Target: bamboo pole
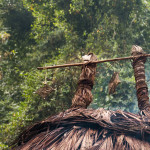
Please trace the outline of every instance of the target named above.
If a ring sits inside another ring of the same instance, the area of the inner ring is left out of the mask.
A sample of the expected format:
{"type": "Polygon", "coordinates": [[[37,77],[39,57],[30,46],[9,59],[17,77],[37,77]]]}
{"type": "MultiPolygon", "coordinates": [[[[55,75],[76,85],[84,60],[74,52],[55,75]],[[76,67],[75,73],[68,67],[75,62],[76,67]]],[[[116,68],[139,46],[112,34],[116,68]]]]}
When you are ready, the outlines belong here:
{"type": "MultiPolygon", "coordinates": [[[[101,60],[90,62],[89,61],[89,65],[90,63],[93,64],[101,63],[108,62],[116,61],[125,60],[132,59],[140,57],[150,57],[150,54],[145,54],[141,55],[135,56],[124,57],[111,59],[101,60]]],[[[68,67],[77,66],[81,66],[86,64],[88,63],[75,63],[73,64],[65,64],[61,65],[49,66],[41,67],[37,67],[38,70],[50,69],[59,68],[68,67]]]]}

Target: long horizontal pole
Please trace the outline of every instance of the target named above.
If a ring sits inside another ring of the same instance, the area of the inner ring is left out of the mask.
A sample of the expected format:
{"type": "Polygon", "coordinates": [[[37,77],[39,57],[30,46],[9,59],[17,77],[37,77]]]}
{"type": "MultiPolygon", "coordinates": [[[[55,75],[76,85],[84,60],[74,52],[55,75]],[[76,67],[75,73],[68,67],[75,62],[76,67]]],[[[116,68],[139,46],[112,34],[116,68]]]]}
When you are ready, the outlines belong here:
{"type": "MultiPolygon", "coordinates": [[[[116,61],[125,60],[141,57],[150,57],[150,54],[143,54],[145,55],[131,56],[127,57],[117,58],[111,59],[101,60],[90,62],[89,63],[90,64],[100,63],[109,62],[116,61]]],[[[37,67],[38,70],[50,69],[59,68],[68,67],[77,66],[81,66],[87,64],[87,63],[76,63],[72,64],[65,64],[61,65],[49,66],[41,67],[37,67]]]]}

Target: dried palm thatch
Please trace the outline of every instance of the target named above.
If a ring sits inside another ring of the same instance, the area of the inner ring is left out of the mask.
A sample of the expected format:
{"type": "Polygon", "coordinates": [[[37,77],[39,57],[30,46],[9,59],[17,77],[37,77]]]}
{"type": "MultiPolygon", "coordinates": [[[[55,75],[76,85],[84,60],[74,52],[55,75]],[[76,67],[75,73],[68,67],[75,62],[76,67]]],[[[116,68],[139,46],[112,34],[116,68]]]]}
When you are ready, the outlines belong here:
{"type": "Polygon", "coordinates": [[[108,89],[109,95],[115,93],[117,87],[120,82],[121,82],[119,78],[119,73],[118,72],[114,72],[108,86],[108,89]]]}
{"type": "MultiPolygon", "coordinates": [[[[143,72],[143,68],[138,70],[137,65],[139,68],[139,61],[143,67],[144,63],[140,58],[133,61],[133,66],[135,75],[138,101],[141,113],[136,115],[131,113],[120,111],[122,110],[115,111],[105,110],[102,108],[96,110],[90,109],[86,109],[89,104],[92,100],[92,95],[91,90],[93,86],[94,82],[94,78],[96,70],[96,65],[92,65],[87,63],[87,65],[83,66],[81,75],[78,83],[78,87],[74,97],[72,101],[72,107],[64,112],[61,112],[60,114],[50,117],[45,120],[35,124],[23,132],[15,142],[16,146],[12,149],[19,150],[146,150],[150,149],[150,117],[149,104],[147,97],[147,91],[144,90],[148,88],[147,87],[144,76],[143,75],[141,79],[140,73],[143,72]],[[144,94],[139,94],[138,92],[143,93],[144,94]],[[144,82],[144,87],[142,86],[144,82]]],[[[134,50],[139,48],[133,47],[134,50]]],[[[91,59],[92,55],[90,57],[86,57],[91,59]]]]}
{"type": "Polygon", "coordinates": [[[70,107],[78,107],[87,108],[92,101],[92,96],[93,98],[91,90],[93,87],[96,71],[96,64],[90,64],[87,62],[96,61],[97,59],[97,58],[93,53],[89,53],[88,55],[83,56],[83,61],[87,63],[87,65],[83,65],[81,75],[80,73],[80,78],[78,82],[78,85],[77,90],[75,94],[73,99],[72,100],[72,106],[70,107]]]}
{"type": "Polygon", "coordinates": [[[54,89],[47,84],[44,84],[44,86],[40,88],[35,92],[42,97],[44,99],[46,99],[53,90],[54,92],[54,89]]]}
{"type": "Polygon", "coordinates": [[[72,108],[55,116],[49,118],[41,122],[36,124],[28,129],[22,134],[20,136],[17,142],[18,146],[13,149],[18,150],[43,150],[41,149],[48,150],[79,150],[77,149],[83,150],[88,149],[93,150],[97,149],[104,150],[146,150],[150,149],[150,118],[146,116],[142,115],[137,115],[121,111],[122,110],[115,111],[111,111],[105,110],[101,108],[96,110],[79,108],[79,109],[72,108]]]}
{"type": "MultiPolygon", "coordinates": [[[[136,84],[137,97],[138,101],[138,105],[139,109],[144,111],[146,113],[148,110],[150,113],[150,108],[148,92],[148,87],[146,83],[145,74],[145,69],[144,64],[146,61],[146,57],[137,57],[139,58],[135,58],[134,57],[133,62],[132,66],[133,64],[134,73],[136,84]]],[[[145,54],[141,47],[140,47],[136,45],[134,45],[131,52],[133,56],[137,56],[143,54],[145,54]]],[[[149,116],[149,113],[148,114],[149,116]]]]}

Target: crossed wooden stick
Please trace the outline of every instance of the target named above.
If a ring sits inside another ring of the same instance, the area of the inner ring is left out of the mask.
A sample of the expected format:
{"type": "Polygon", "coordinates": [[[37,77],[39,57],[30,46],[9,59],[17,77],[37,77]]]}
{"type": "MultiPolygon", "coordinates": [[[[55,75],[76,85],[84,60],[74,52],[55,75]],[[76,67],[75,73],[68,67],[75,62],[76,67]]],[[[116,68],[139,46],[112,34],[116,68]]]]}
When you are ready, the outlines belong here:
{"type": "MultiPolygon", "coordinates": [[[[150,54],[141,54],[143,55],[134,56],[124,57],[111,59],[101,60],[89,62],[90,65],[90,63],[93,64],[101,63],[108,62],[117,61],[124,60],[133,59],[141,57],[150,57],[150,54]]],[[[37,67],[38,70],[50,69],[59,68],[68,67],[77,66],[81,66],[86,64],[88,63],[82,62],[84,63],[80,63],[66,64],[61,65],[49,66],[41,67],[37,67]]]]}

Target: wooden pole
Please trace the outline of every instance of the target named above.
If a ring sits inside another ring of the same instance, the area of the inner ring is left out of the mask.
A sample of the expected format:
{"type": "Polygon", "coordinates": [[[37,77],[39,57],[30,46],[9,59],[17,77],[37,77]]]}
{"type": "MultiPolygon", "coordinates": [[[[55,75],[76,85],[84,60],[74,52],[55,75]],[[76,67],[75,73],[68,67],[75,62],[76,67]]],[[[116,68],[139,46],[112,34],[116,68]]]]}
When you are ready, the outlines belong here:
{"type": "MultiPolygon", "coordinates": [[[[125,60],[132,59],[140,57],[150,57],[150,54],[142,54],[144,55],[133,56],[118,58],[110,59],[95,61],[89,62],[89,64],[94,64],[108,62],[116,61],[125,60]]],[[[37,67],[38,70],[50,69],[59,68],[68,67],[77,66],[81,66],[86,64],[88,63],[76,63],[72,64],[67,64],[61,65],[51,66],[41,67],[37,67]]]]}

